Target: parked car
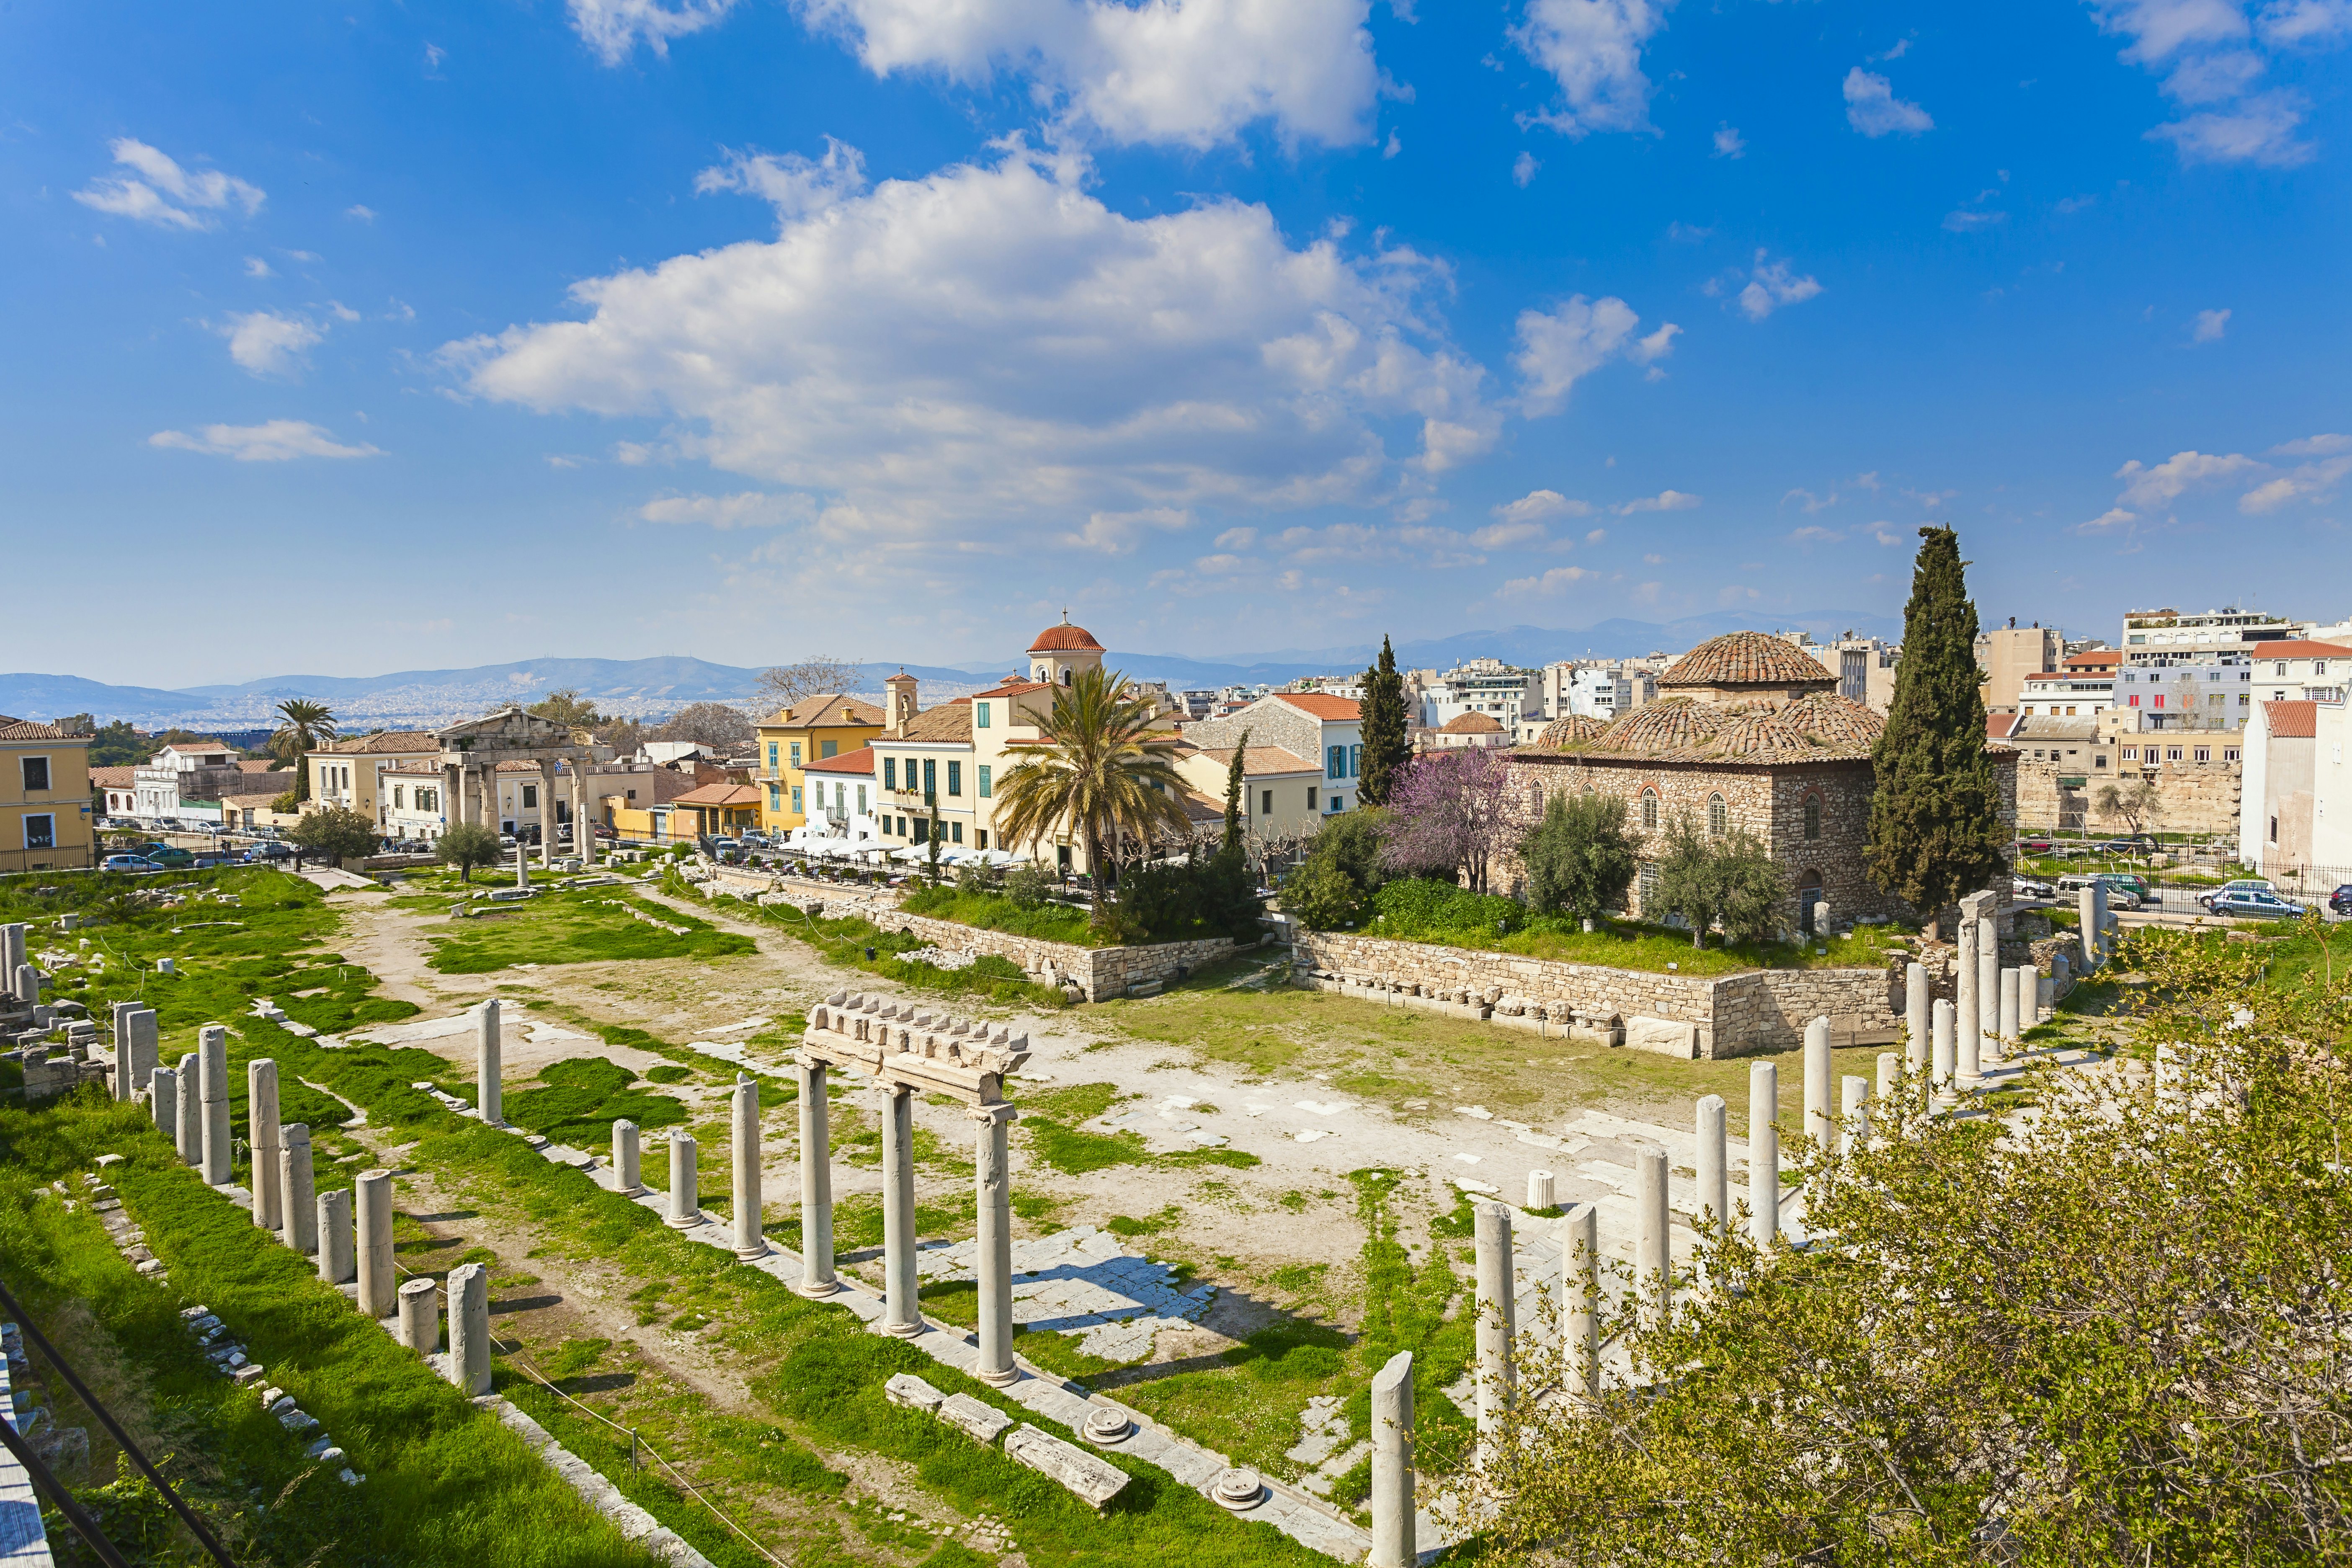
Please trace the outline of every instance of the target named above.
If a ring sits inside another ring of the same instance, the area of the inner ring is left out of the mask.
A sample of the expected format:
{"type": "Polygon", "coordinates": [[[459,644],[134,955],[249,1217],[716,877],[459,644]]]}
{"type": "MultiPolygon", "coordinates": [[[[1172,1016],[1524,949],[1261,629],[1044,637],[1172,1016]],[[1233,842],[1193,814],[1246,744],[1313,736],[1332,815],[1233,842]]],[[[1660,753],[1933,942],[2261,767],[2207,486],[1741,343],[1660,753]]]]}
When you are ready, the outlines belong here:
{"type": "Polygon", "coordinates": [[[156,842],[141,847],[136,852],[159,868],[184,868],[194,864],[194,855],[187,850],[156,842]]]}
{"type": "Polygon", "coordinates": [[[2269,879],[2259,878],[2233,879],[2200,895],[2197,900],[2200,906],[2210,910],[2218,902],[2242,894],[2257,893],[2279,896],[2275,888],[2269,879]]]}
{"type": "Polygon", "coordinates": [[[2047,899],[2055,897],[2055,889],[2051,883],[2029,877],[2019,876],[2012,878],[2012,897],[2047,899]]]}
{"type": "Polygon", "coordinates": [[[2017,847],[2022,852],[2035,854],[2044,854],[2050,852],[2053,847],[2052,841],[2045,837],[2032,837],[2019,840],[2017,847]]]}
{"type": "Polygon", "coordinates": [[[2139,857],[2158,852],[2158,845],[2155,839],[2146,835],[2128,835],[2104,841],[2093,847],[2093,852],[2101,855],[2139,857]]]}
{"type": "Polygon", "coordinates": [[[195,854],[191,863],[194,868],[213,868],[235,864],[236,857],[226,851],[205,851],[195,854]]]}
{"type": "Polygon", "coordinates": [[[499,842],[501,848],[510,850],[516,847],[518,842],[515,837],[509,834],[500,834],[499,842]]]}
{"type": "Polygon", "coordinates": [[[2352,915],[2352,883],[2337,887],[2330,895],[2327,901],[2328,907],[2333,912],[2343,915],[2352,915]]]}
{"type": "Polygon", "coordinates": [[[2109,906],[2134,909],[2160,902],[2156,889],[2144,879],[2135,874],[2108,872],[2095,873],[2095,879],[2108,886],[2109,906]]]}
{"type": "Polygon", "coordinates": [[[108,855],[102,861],[100,868],[102,871],[130,873],[146,873],[161,871],[163,868],[140,855],[126,853],[108,855]]]}
{"type": "Polygon", "coordinates": [[[271,841],[252,846],[247,851],[247,860],[253,862],[268,862],[292,858],[295,853],[292,847],[281,842],[271,841]]]}
{"type": "Polygon", "coordinates": [[[2226,918],[2271,920],[2290,920],[2298,918],[2305,912],[2302,906],[2268,890],[2250,889],[2225,895],[2216,895],[2207,907],[2213,914],[2226,918]]]}

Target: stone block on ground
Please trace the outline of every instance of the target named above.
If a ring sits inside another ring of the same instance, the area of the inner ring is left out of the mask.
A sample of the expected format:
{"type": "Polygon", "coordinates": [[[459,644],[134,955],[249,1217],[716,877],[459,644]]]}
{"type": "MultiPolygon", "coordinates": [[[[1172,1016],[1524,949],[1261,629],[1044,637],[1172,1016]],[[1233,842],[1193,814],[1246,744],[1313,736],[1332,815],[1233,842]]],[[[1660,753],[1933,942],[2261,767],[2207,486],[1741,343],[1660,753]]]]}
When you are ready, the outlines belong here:
{"type": "Polygon", "coordinates": [[[1687,1022],[1637,1016],[1626,1018],[1624,1031],[1625,1044],[1629,1047],[1686,1060],[1698,1058],[1696,1026],[1687,1022]]]}
{"type": "Polygon", "coordinates": [[[911,1373],[898,1373],[888,1379],[884,1385],[885,1397],[892,1404],[936,1415],[946,1396],[924,1380],[911,1373]]]}
{"type": "Polygon", "coordinates": [[[1129,1476],[1124,1471],[1096,1456],[1024,1423],[1004,1439],[1004,1452],[1017,1462],[1054,1479],[1091,1506],[1099,1509],[1127,1485],[1129,1476]]]}
{"type": "Polygon", "coordinates": [[[937,1413],[941,1419],[965,1432],[982,1444],[993,1444],[997,1437],[1014,1424],[1012,1418],[973,1396],[960,1393],[946,1397],[940,1403],[937,1413]]]}

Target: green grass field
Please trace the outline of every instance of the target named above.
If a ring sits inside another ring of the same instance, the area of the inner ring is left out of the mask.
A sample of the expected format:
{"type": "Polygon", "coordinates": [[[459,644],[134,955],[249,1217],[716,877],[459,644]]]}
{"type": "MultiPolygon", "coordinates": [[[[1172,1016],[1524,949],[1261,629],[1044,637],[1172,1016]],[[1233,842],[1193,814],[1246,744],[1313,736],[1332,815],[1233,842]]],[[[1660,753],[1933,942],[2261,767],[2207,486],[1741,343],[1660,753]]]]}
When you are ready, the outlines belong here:
{"type": "Polygon", "coordinates": [[[431,967],[443,973],[488,973],[522,963],[557,964],[619,960],[709,959],[756,952],[756,944],[749,937],[720,931],[698,918],[631,896],[614,897],[619,889],[604,888],[544,895],[519,904],[476,906],[485,911],[469,920],[452,920],[430,934],[431,967]],[[632,909],[665,924],[655,925],[631,916],[632,909]],[[683,936],[663,928],[681,925],[688,928],[683,936]]]}

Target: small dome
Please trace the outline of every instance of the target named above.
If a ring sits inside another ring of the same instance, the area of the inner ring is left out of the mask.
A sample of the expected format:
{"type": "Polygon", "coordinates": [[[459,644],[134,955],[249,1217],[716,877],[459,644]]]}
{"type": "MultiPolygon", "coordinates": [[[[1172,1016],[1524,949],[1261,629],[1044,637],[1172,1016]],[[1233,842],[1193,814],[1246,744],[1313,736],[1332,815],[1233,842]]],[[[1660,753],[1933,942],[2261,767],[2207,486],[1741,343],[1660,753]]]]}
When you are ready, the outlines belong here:
{"type": "Polygon", "coordinates": [[[1538,737],[1538,744],[1549,747],[1560,748],[1593,740],[1601,734],[1608,727],[1608,722],[1591,715],[1571,714],[1558,719],[1547,725],[1538,737]]]}
{"type": "Polygon", "coordinates": [[[1783,637],[1753,631],[1739,631],[1702,642],[1659,678],[1660,688],[1730,688],[1751,686],[1784,689],[1796,686],[1832,687],[1838,679],[1822,664],[1783,637]]]}
{"type": "Polygon", "coordinates": [[[1064,622],[1048,627],[1040,634],[1028,649],[1031,654],[1064,652],[1102,652],[1106,651],[1088,631],[1069,622],[1066,616],[1064,622]]]}

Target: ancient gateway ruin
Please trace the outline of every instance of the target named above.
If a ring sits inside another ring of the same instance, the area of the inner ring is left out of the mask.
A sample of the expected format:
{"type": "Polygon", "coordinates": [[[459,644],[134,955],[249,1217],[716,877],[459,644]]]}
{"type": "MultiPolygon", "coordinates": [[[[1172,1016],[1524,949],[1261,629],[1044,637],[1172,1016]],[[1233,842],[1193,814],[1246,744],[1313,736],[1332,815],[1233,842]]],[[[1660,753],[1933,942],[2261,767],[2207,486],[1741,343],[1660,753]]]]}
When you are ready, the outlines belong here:
{"type": "Polygon", "coordinates": [[[448,824],[471,823],[498,832],[498,772],[535,771],[542,828],[542,861],[551,862],[556,856],[555,810],[558,772],[568,776],[576,853],[586,865],[595,863],[595,803],[589,798],[589,771],[598,748],[577,738],[569,728],[511,705],[488,715],[434,731],[445,788],[445,809],[448,824]]]}

